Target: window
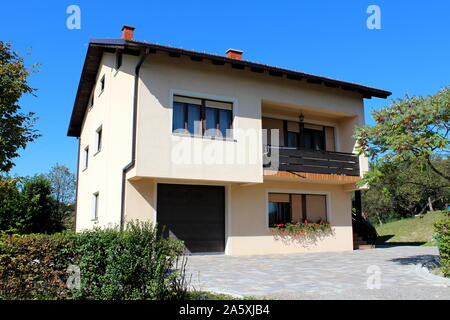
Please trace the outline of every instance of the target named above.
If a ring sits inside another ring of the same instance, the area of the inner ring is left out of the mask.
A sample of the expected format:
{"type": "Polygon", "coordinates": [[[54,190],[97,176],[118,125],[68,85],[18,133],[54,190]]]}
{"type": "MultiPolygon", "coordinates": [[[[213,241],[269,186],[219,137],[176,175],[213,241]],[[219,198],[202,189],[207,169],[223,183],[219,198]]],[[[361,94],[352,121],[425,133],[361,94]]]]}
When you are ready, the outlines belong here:
{"type": "Polygon", "coordinates": [[[277,224],[284,224],[292,221],[291,212],[291,203],[289,194],[269,194],[269,204],[268,206],[269,210],[268,215],[269,213],[269,227],[273,227],[277,224]]]}
{"type": "Polygon", "coordinates": [[[98,218],[98,208],[99,196],[99,192],[97,192],[93,194],[92,203],[92,213],[91,220],[97,220],[98,218]]]}
{"type": "Polygon", "coordinates": [[[289,121],[286,123],[287,135],[287,146],[290,147],[295,147],[295,148],[299,147],[299,133],[300,129],[299,124],[298,122],[289,121]]]}
{"type": "Polygon", "coordinates": [[[105,85],[105,75],[103,75],[100,81],[100,93],[104,91],[105,85]]]}
{"type": "Polygon", "coordinates": [[[96,153],[100,152],[101,151],[102,141],[102,126],[100,126],[96,131],[96,153]]]}
{"type": "Polygon", "coordinates": [[[304,141],[304,146],[306,149],[310,149],[318,151],[319,150],[325,150],[324,141],[324,133],[322,130],[318,130],[310,129],[305,128],[303,133],[304,141]]]}
{"type": "Polygon", "coordinates": [[[93,107],[94,103],[94,95],[92,92],[90,98],[88,105],[89,106],[89,110],[93,107]]]}
{"type": "Polygon", "coordinates": [[[316,222],[320,220],[327,221],[326,195],[301,194],[269,193],[268,204],[268,226],[273,227],[278,224],[284,224],[289,222],[306,220],[316,222]]]}
{"type": "Polygon", "coordinates": [[[179,96],[174,96],[173,111],[173,124],[172,131],[186,133],[194,135],[221,137],[231,137],[232,123],[232,103],[215,101],[211,100],[185,97],[179,96]]]}
{"type": "Polygon", "coordinates": [[[279,135],[279,146],[284,146],[294,148],[303,148],[316,151],[336,151],[335,134],[335,128],[333,127],[319,125],[308,123],[303,123],[292,121],[262,117],[262,128],[267,130],[267,138],[266,140],[268,145],[275,145],[278,141],[272,141],[271,130],[278,129],[279,135]]]}
{"type": "Polygon", "coordinates": [[[288,135],[287,146],[290,147],[298,147],[298,133],[294,132],[288,131],[288,135]]]}
{"type": "Polygon", "coordinates": [[[122,52],[118,51],[117,50],[116,57],[116,63],[115,67],[117,70],[121,67],[122,63],[123,55],[122,57],[122,52]]]}
{"type": "Polygon", "coordinates": [[[89,152],[89,146],[86,146],[84,150],[83,165],[83,169],[87,169],[88,168],[89,152]]]}

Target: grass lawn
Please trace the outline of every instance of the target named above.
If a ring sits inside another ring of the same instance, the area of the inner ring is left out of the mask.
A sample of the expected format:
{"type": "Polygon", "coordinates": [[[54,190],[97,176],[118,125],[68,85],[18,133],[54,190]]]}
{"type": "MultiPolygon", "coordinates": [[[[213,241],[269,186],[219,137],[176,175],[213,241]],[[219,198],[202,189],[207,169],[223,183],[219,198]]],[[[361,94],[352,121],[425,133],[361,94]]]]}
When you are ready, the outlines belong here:
{"type": "Polygon", "coordinates": [[[435,221],[445,218],[446,214],[444,211],[435,211],[437,212],[428,213],[420,217],[408,218],[386,223],[382,225],[375,225],[376,229],[379,235],[379,237],[376,243],[381,244],[410,245],[418,245],[433,246],[437,244],[433,238],[434,233],[433,229],[433,225],[435,221]]]}
{"type": "Polygon", "coordinates": [[[206,291],[190,291],[187,300],[258,300],[255,298],[250,296],[241,298],[235,297],[225,294],[206,291]]]}

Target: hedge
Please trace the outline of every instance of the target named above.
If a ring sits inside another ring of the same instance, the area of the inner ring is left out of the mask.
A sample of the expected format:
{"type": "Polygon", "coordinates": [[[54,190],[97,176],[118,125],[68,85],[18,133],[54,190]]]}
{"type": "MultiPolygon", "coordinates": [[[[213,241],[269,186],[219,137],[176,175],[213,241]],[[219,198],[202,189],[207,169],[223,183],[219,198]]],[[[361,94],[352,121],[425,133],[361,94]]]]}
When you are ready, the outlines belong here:
{"type": "Polygon", "coordinates": [[[184,246],[182,242],[159,237],[156,229],[150,224],[129,224],[123,232],[117,229],[98,229],[77,234],[69,233],[50,235],[0,235],[0,299],[74,299],[117,300],[146,299],[182,299],[186,298],[187,284],[184,273],[185,261],[182,255],[184,246]],[[79,288],[76,281],[73,281],[77,275],[67,271],[70,265],[74,271],[79,270],[79,288]],[[67,282],[75,286],[68,286],[67,282]]]}
{"type": "Polygon", "coordinates": [[[0,299],[66,299],[71,295],[66,286],[68,275],[66,271],[68,264],[72,263],[75,256],[70,242],[61,235],[2,235],[0,239],[0,299]]]}
{"type": "Polygon", "coordinates": [[[450,216],[442,220],[435,222],[434,227],[435,231],[437,235],[435,237],[437,241],[440,255],[440,262],[442,266],[442,272],[446,277],[450,277],[450,216]]]}

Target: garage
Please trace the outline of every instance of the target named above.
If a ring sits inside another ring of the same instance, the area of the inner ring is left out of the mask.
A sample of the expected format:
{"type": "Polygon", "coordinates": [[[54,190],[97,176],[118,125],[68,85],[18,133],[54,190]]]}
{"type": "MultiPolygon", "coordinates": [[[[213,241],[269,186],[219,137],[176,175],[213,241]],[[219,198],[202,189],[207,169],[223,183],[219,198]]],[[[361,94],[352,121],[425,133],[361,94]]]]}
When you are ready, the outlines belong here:
{"type": "Polygon", "coordinates": [[[188,251],[192,253],[213,252],[224,252],[225,246],[225,188],[221,186],[189,185],[167,184],[157,184],[157,222],[159,226],[164,226],[163,236],[183,240],[188,251]]]}

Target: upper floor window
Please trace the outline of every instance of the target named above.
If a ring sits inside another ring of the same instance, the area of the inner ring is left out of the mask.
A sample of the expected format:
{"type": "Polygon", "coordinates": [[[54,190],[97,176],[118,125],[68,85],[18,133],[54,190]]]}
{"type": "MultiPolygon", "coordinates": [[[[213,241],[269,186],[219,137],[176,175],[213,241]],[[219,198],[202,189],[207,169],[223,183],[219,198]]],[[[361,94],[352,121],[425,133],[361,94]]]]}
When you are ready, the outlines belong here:
{"type": "Polygon", "coordinates": [[[104,91],[105,85],[105,75],[103,75],[100,81],[100,93],[104,91]]]}
{"type": "Polygon", "coordinates": [[[100,126],[96,131],[96,153],[100,152],[101,151],[102,143],[102,126],[100,126]]]}
{"type": "Polygon", "coordinates": [[[83,169],[87,169],[88,168],[89,152],[89,146],[87,146],[84,148],[83,163],[83,169]]]}
{"type": "Polygon", "coordinates": [[[88,105],[89,110],[93,107],[94,103],[94,94],[92,90],[88,105]]]}
{"type": "Polygon", "coordinates": [[[262,117],[262,128],[267,130],[267,144],[272,145],[277,145],[283,147],[287,147],[298,148],[317,151],[336,151],[334,127],[313,124],[300,122],[262,117]],[[272,130],[278,130],[278,135],[272,137],[272,130]]]}
{"type": "Polygon", "coordinates": [[[233,104],[229,102],[225,102],[206,99],[186,97],[175,95],[174,97],[173,110],[173,119],[172,128],[173,132],[177,132],[188,133],[192,135],[210,136],[217,137],[232,137],[232,110],[233,104]]]}

